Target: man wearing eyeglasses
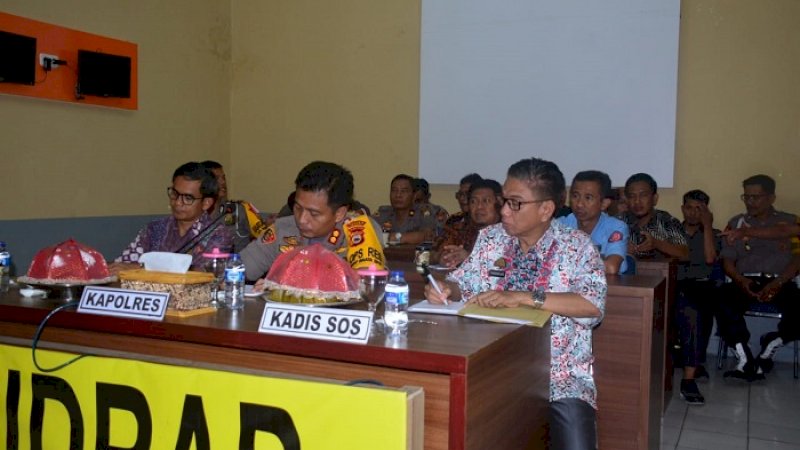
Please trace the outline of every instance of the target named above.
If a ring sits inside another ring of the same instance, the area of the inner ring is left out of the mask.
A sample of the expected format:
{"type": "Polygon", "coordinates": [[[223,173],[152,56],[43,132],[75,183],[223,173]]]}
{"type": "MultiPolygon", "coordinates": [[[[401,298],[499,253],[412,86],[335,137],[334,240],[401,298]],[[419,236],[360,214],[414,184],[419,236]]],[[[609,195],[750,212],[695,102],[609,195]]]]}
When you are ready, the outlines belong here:
{"type": "Polygon", "coordinates": [[[429,285],[425,289],[426,298],[433,303],[442,303],[447,299],[465,299],[484,307],[503,308],[525,307],[545,310],[553,313],[551,321],[550,408],[550,448],[575,450],[596,449],[596,389],[592,371],[592,328],[600,323],[604,313],[607,288],[603,262],[588,235],[552,220],[566,191],[562,172],[554,163],[535,158],[518,161],[510,167],[503,187],[504,205],[501,210],[501,224],[491,225],[481,230],[470,257],[448,276],[439,293],[429,285]]]}
{"type": "Polygon", "coordinates": [[[476,183],[484,179],[476,173],[471,173],[461,178],[458,191],[455,193],[455,197],[458,202],[460,210],[449,217],[445,223],[445,227],[455,228],[456,229],[464,227],[468,225],[470,219],[469,214],[469,192],[472,184],[476,183]]]}
{"type": "MultiPolygon", "coordinates": [[[[791,282],[800,268],[800,257],[791,238],[773,239],[751,237],[724,243],[721,253],[723,270],[731,282],[724,285],[720,298],[717,319],[720,334],[728,346],[734,349],[738,362],[734,369],[725,373],[725,377],[733,377],[750,381],[763,378],[763,373],[771,370],[773,363],[772,358],[779,347],[800,337],[800,292],[795,284],[791,282]],[[753,302],[772,302],[782,314],[777,331],[764,334],[760,340],[762,348],[758,357],[754,359],[748,344],[750,336],[743,314],[753,302]]],[[[755,175],[743,181],[744,192],[741,196],[747,212],[734,217],[728,222],[727,230],[746,228],[760,229],[786,227],[796,223],[797,219],[795,215],[775,210],[773,205],[775,201],[775,180],[766,175],[755,175]]]]}
{"type": "Polygon", "coordinates": [[[497,181],[490,179],[482,179],[471,184],[469,191],[469,219],[463,227],[446,226],[443,235],[435,242],[433,258],[446,267],[455,267],[466,259],[472,250],[480,230],[488,226],[500,222],[500,210],[502,206],[502,187],[497,181]]]}
{"type": "Polygon", "coordinates": [[[202,268],[203,262],[202,253],[218,247],[223,252],[231,251],[232,235],[221,223],[214,223],[208,212],[215,202],[219,188],[214,174],[200,163],[190,162],[178,167],[173,174],[172,185],[166,189],[172,215],[152,221],[138,233],[136,237],[115,261],[119,263],[138,263],[141,254],[153,251],[174,252],[182,251],[193,255],[192,268],[202,268]]]}

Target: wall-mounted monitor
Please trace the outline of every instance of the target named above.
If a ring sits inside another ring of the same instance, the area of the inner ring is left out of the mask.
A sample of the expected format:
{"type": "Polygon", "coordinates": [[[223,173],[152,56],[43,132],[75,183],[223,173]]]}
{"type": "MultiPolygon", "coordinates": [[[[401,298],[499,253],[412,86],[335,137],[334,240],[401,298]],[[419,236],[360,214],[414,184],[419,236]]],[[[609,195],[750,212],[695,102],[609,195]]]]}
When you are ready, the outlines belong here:
{"type": "Polygon", "coordinates": [[[0,82],[35,85],[37,41],[36,38],[3,31],[0,30],[0,82]]]}
{"type": "Polygon", "coordinates": [[[78,50],[78,78],[77,93],[81,95],[88,95],[105,97],[130,98],[131,74],[131,57],[122,56],[84,50],[78,50]]]}

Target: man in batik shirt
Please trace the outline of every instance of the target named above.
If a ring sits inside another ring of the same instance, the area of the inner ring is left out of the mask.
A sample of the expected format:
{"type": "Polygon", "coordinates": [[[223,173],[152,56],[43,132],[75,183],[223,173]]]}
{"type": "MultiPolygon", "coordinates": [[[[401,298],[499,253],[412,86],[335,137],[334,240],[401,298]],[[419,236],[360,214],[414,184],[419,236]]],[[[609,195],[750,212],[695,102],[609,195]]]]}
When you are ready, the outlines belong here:
{"type": "Polygon", "coordinates": [[[213,173],[201,164],[196,162],[190,162],[181,166],[174,172],[171,186],[167,188],[167,194],[170,201],[171,215],[151,222],[138,233],[136,237],[115,261],[119,263],[137,263],[142,254],[154,251],[188,253],[192,255],[192,268],[203,270],[204,260],[201,254],[218,247],[221,252],[229,252],[232,247],[232,233],[219,221],[214,221],[207,211],[213,207],[218,193],[218,184],[213,173]]]}
{"type": "Polygon", "coordinates": [[[596,450],[596,388],[592,373],[592,328],[600,322],[604,313],[607,288],[603,262],[588,235],[552,220],[566,189],[563,174],[553,162],[532,158],[517,162],[510,167],[503,187],[504,205],[501,211],[502,223],[481,230],[473,251],[460,267],[450,274],[440,294],[429,286],[425,290],[426,298],[432,302],[444,302],[447,298],[462,299],[487,307],[524,307],[539,308],[553,313],[551,324],[550,413],[550,449],[596,450]]]}
{"type": "Polygon", "coordinates": [[[623,218],[630,229],[628,252],[638,258],[655,256],[659,254],[684,260],[688,259],[689,253],[688,242],[680,222],[675,218],[665,211],[655,209],[658,199],[657,186],[656,182],[649,174],[643,173],[633,174],[625,183],[625,195],[629,209],[623,218]]]}
{"type": "Polygon", "coordinates": [[[476,241],[479,231],[487,226],[500,222],[500,210],[502,206],[502,187],[496,180],[486,179],[473,183],[469,190],[469,219],[464,227],[447,226],[441,237],[435,242],[433,258],[443,265],[449,267],[454,267],[464,261],[471,252],[476,241]]]}

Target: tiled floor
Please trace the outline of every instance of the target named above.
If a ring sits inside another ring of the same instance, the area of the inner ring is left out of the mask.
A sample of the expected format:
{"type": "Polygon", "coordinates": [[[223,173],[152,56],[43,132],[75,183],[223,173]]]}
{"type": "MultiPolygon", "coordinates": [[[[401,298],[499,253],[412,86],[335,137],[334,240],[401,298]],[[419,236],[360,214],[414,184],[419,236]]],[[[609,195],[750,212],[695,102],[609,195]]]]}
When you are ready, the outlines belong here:
{"type": "MultiPolygon", "coordinates": [[[[778,362],[766,380],[749,383],[724,378],[712,363],[707,367],[712,376],[710,380],[697,383],[705,399],[705,406],[688,406],[680,397],[677,388],[662,421],[662,450],[704,449],[702,450],[800,450],[800,380],[793,379],[791,363],[778,362]]],[[[679,386],[681,370],[676,370],[675,387],[679,386]]]]}

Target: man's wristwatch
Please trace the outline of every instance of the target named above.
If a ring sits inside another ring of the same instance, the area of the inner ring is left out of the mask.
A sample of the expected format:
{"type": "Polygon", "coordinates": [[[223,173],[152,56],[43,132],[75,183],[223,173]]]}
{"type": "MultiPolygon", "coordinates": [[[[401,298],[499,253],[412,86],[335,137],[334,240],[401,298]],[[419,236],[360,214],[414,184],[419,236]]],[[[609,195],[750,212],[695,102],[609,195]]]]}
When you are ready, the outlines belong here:
{"type": "Polygon", "coordinates": [[[546,294],[543,288],[535,288],[531,293],[531,298],[533,302],[533,309],[541,309],[545,302],[546,294]]]}

